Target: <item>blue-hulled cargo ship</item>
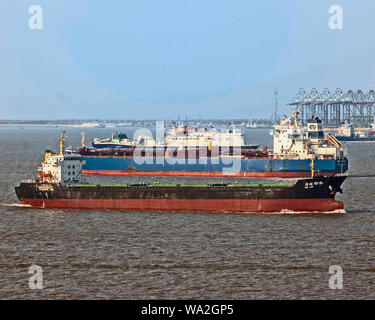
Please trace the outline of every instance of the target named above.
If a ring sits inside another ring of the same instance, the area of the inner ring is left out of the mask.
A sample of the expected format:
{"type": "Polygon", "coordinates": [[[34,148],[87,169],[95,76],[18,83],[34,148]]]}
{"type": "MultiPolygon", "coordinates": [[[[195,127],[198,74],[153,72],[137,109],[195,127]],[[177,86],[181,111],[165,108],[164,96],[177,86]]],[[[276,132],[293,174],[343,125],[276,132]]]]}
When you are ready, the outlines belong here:
{"type": "Polygon", "coordinates": [[[194,164],[186,158],[177,159],[176,163],[172,164],[170,159],[161,159],[163,163],[156,163],[156,158],[145,159],[144,163],[137,163],[133,157],[107,157],[81,156],[86,163],[83,170],[83,174],[110,175],[128,175],[151,176],[196,176],[219,177],[304,177],[311,175],[311,167],[313,162],[315,171],[323,175],[333,175],[346,172],[348,168],[348,161],[346,158],[342,159],[323,159],[311,160],[259,158],[249,158],[231,159],[229,164],[222,161],[211,157],[197,159],[194,164]]]}
{"type": "Polygon", "coordinates": [[[306,127],[301,127],[298,120],[298,114],[296,110],[291,118],[285,117],[271,132],[273,139],[273,150],[252,150],[219,144],[213,145],[209,142],[202,146],[192,145],[188,139],[180,139],[184,144],[169,146],[160,148],[156,145],[152,148],[141,144],[125,149],[110,149],[82,148],[78,150],[85,162],[83,169],[83,174],[108,175],[170,176],[245,177],[282,177],[289,178],[310,176],[312,168],[321,175],[332,175],[344,173],[348,170],[348,161],[344,154],[343,147],[335,137],[329,134],[324,135],[321,120],[314,118],[309,120],[306,127]]]}

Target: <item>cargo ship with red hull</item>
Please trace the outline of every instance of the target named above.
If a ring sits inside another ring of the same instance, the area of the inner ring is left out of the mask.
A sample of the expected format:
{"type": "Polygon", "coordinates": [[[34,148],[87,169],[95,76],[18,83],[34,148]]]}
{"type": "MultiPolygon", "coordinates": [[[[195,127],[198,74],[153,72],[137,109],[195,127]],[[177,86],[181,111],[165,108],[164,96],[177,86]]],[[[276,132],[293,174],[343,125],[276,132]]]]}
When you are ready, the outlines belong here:
{"type": "Polygon", "coordinates": [[[18,199],[24,204],[42,208],[97,209],[148,211],[217,212],[238,213],[314,212],[336,212],[344,209],[342,202],[334,200],[336,193],[342,191],[341,186],[346,176],[314,176],[314,170],[310,179],[300,179],[290,184],[239,184],[238,182],[225,184],[166,184],[154,183],[98,185],[86,184],[82,175],[82,168],[84,161],[79,154],[65,154],[62,146],[59,155],[46,151],[45,158],[40,167],[38,179],[22,181],[15,189],[18,199]]]}
{"type": "Polygon", "coordinates": [[[300,179],[294,185],[264,184],[245,184],[169,185],[146,184],[130,185],[67,185],[35,183],[21,183],[16,189],[16,193],[21,203],[43,208],[97,209],[149,211],[217,212],[240,213],[302,212],[331,212],[343,209],[343,203],[334,199],[336,192],[341,191],[340,187],[345,178],[343,175],[334,177],[316,177],[312,179],[300,179]]]}

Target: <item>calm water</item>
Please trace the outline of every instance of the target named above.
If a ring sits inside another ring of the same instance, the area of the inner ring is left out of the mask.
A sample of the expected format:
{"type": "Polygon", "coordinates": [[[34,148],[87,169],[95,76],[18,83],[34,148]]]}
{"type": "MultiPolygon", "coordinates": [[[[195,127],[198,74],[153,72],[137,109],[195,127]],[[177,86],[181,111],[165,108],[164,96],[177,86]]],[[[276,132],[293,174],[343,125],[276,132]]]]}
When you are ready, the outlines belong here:
{"type": "MultiPolygon", "coordinates": [[[[351,177],[343,184],[344,194],[337,197],[344,202],[347,213],[335,215],[251,215],[196,213],[159,213],[100,211],[44,210],[18,207],[14,189],[21,179],[33,177],[41,160],[43,151],[48,148],[57,150],[60,128],[18,128],[0,127],[0,299],[26,298],[71,299],[75,298],[172,299],[178,298],[231,299],[326,299],[375,299],[375,177],[351,177]],[[30,290],[28,286],[28,268],[34,263],[43,267],[44,290],[30,290]],[[331,265],[340,265],[344,271],[344,289],[330,290],[328,284],[329,277],[328,270],[331,265]]],[[[375,144],[362,144],[354,143],[347,146],[351,175],[375,175],[375,144]]],[[[266,130],[252,130],[247,132],[247,141],[271,145],[271,138],[266,130]]],[[[67,129],[68,143],[79,146],[81,129],[67,129]]],[[[107,137],[112,129],[86,129],[87,141],[95,136],[107,137]]],[[[116,177],[115,181],[125,181],[123,177],[116,177]]],[[[202,180],[194,178],[184,180],[195,181],[202,180]]],[[[92,176],[90,181],[100,181],[92,176]]],[[[141,178],[130,178],[137,182],[141,178]]]]}

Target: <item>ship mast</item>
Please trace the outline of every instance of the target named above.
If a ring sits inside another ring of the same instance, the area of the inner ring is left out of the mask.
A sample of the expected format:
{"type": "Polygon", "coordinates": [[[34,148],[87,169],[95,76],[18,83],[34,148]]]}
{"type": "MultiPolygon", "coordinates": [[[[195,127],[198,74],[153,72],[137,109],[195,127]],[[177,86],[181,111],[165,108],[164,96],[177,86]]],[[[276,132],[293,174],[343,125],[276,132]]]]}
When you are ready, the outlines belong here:
{"type": "Polygon", "coordinates": [[[60,155],[64,155],[65,150],[64,149],[64,144],[66,140],[65,132],[66,132],[65,130],[61,132],[60,143],[60,155]]]}
{"type": "Polygon", "coordinates": [[[300,113],[299,110],[295,110],[294,108],[293,112],[294,124],[294,128],[297,129],[299,128],[298,121],[298,114],[300,113]]]}
{"type": "Polygon", "coordinates": [[[315,170],[314,163],[315,157],[313,154],[311,161],[311,178],[314,178],[315,176],[315,170]]]}
{"type": "Polygon", "coordinates": [[[85,132],[81,132],[81,138],[82,136],[81,141],[81,146],[84,150],[85,146],[85,132]]]}
{"type": "Polygon", "coordinates": [[[278,91],[276,87],[274,93],[275,102],[274,119],[274,123],[277,124],[278,120],[278,91]]]}

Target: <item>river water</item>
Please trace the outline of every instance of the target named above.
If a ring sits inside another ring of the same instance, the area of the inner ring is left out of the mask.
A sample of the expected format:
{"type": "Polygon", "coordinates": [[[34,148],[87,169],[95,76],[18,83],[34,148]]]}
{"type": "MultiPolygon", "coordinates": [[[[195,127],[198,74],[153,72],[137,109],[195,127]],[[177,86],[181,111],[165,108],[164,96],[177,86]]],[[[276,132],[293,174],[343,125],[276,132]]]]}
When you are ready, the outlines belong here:
{"type": "MultiPolygon", "coordinates": [[[[57,149],[61,128],[0,126],[0,299],[9,299],[181,299],[375,299],[375,143],[351,143],[346,145],[351,177],[343,185],[344,193],[336,198],[344,202],[346,214],[312,214],[272,215],[191,213],[55,210],[30,208],[19,206],[14,189],[21,179],[34,178],[45,149],[57,149]],[[33,263],[43,268],[43,289],[33,291],[29,287],[29,268],[33,263]],[[337,264],[343,269],[343,289],[334,290],[329,287],[329,267],[337,264]]],[[[259,143],[271,146],[271,137],[266,129],[253,129],[246,132],[247,143],[259,143]]],[[[145,177],[88,177],[91,182],[107,181],[145,181],[145,177]]],[[[110,128],[85,129],[88,142],[94,137],[107,137],[112,132],[110,128]]],[[[81,128],[67,128],[68,144],[79,146],[81,128]]],[[[203,182],[197,178],[183,178],[191,182],[203,182]]],[[[176,179],[157,177],[161,182],[176,179]]]]}

